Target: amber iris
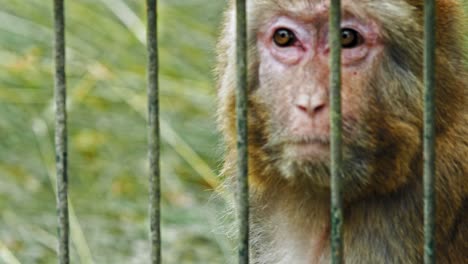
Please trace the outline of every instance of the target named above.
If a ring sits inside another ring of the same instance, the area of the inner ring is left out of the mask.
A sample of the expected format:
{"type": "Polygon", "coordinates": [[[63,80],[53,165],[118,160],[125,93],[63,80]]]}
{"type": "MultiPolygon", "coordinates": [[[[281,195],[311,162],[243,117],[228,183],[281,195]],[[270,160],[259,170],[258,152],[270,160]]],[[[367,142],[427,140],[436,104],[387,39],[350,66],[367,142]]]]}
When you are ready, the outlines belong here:
{"type": "Polygon", "coordinates": [[[291,30],[283,28],[276,30],[274,34],[273,39],[276,45],[280,47],[287,47],[292,45],[293,43],[294,45],[295,39],[296,39],[294,34],[291,30]]]}
{"type": "Polygon", "coordinates": [[[341,42],[342,48],[353,48],[361,44],[362,42],[362,37],[356,30],[348,28],[345,28],[341,30],[341,42]]]}

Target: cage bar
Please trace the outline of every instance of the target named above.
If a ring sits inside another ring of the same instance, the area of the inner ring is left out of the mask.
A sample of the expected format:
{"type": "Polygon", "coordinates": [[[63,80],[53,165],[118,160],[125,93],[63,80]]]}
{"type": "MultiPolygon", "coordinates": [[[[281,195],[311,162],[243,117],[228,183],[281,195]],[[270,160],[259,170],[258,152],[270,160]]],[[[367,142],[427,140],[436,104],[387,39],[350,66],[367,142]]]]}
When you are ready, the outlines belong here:
{"type": "Polygon", "coordinates": [[[423,152],[424,166],[424,254],[424,264],[434,264],[436,259],[435,254],[435,212],[436,208],[435,199],[435,160],[436,156],[435,149],[435,37],[436,33],[435,29],[436,13],[434,0],[425,0],[424,11],[424,133],[424,148],[423,152]]]}
{"type": "Polygon", "coordinates": [[[330,117],[331,127],[331,220],[331,262],[335,264],[343,263],[343,244],[342,240],[343,226],[342,191],[342,184],[341,180],[342,174],[342,127],[341,104],[341,0],[332,0],[330,6],[329,24],[330,60],[330,99],[331,113],[330,117]]]}
{"type": "Polygon", "coordinates": [[[159,114],[159,73],[158,50],[157,25],[157,0],[147,0],[147,39],[148,67],[147,71],[148,85],[147,91],[148,95],[148,144],[149,176],[150,185],[149,194],[150,236],[151,250],[151,264],[162,264],[161,255],[161,244],[160,221],[161,210],[160,205],[160,137],[159,114]]]}
{"type": "Polygon", "coordinates": [[[249,264],[249,198],[248,175],[248,154],[247,107],[248,103],[247,94],[247,47],[246,14],[246,0],[236,0],[236,71],[237,84],[236,102],[237,124],[237,163],[238,167],[237,184],[237,198],[239,222],[239,264],[249,264]]]}
{"type": "Polygon", "coordinates": [[[69,224],[68,201],[68,176],[67,153],[67,124],[66,101],[65,47],[65,31],[64,4],[64,0],[54,0],[54,50],[55,72],[54,78],[55,112],[55,147],[57,182],[57,199],[58,229],[58,262],[61,264],[69,264],[69,224]]]}

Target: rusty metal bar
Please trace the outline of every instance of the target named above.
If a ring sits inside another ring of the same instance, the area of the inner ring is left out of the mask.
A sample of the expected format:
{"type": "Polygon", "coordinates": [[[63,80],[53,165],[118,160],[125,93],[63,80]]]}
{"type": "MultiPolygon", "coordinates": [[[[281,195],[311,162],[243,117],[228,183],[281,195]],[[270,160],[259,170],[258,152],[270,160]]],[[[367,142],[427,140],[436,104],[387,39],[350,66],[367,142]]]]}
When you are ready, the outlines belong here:
{"type": "Polygon", "coordinates": [[[434,264],[436,259],[435,254],[435,213],[436,209],[435,198],[435,161],[436,157],[435,148],[435,74],[435,40],[436,34],[435,25],[436,21],[435,0],[425,0],[424,11],[424,102],[424,155],[424,221],[424,264],[434,264]]]}
{"type": "Polygon", "coordinates": [[[342,240],[343,234],[343,220],[342,197],[342,184],[341,180],[342,174],[342,126],[341,103],[341,0],[331,0],[330,9],[329,38],[330,50],[330,67],[331,71],[330,80],[330,99],[331,113],[330,117],[331,127],[331,259],[331,263],[336,264],[343,263],[343,244],[342,240]]]}
{"type": "Polygon", "coordinates": [[[159,73],[158,50],[157,25],[157,0],[147,0],[147,41],[148,63],[147,77],[148,81],[148,141],[149,176],[150,186],[149,192],[150,198],[149,206],[150,224],[151,258],[151,264],[161,264],[161,243],[160,220],[161,211],[160,208],[160,137],[159,114],[159,73]]]}
{"type": "Polygon", "coordinates": [[[236,19],[237,23],[236,28],[236,48],[237,92],[236,96],[237,128],[237,149],[238,179],[237,184],[239,227],[239,264],[249,264],[249,199],[248,176],[248,150],[247,111],[248,100],[247,95],[247,47],[246,14],[246,0],[236,0],[236,19]]]}
{"type": "Polygon", "coordinates": [[[65,55],[65,31],[64,4],[64,0],[54,0],[54,50],[55,72],[54,82],[55,108],[55,141],[57,184],[57,202],[58,224],[58,264],[69,264],[69,224],[68,201],[68,182],[67,135],[66,91],[65,55]]]}

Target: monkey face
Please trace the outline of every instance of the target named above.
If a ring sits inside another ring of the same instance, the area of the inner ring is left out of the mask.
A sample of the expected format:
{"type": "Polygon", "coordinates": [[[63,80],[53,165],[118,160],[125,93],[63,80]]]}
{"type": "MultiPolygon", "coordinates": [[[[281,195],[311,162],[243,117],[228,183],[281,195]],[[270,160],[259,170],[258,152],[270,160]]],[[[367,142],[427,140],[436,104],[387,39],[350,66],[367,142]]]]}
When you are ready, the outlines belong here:
{"type": "MultiPolygon", "coordinates": [[[[328,42],[328,10],[317,7],[308,17],[275,16],[270,20],[264,21],[257,32],[257,49],[259,53],[258,87],[253,95],[258,104],[262,105],[270,115],[266,130],[269,135],[268,148],[276,149],[281,157],[280,168],[289,175],[296,172],[292,167],[297,167],[310,169],[318,165],[322,169],[329,163],[330,135],[330,89],[329,85],[330,71],[329,62],[330,48],[328,42]]],[[[342,88],[342,107],[345,137],[357,139],[356,127],[366,104],[365,97],[368,77],[383,50],[378,34],[380,28],[371,20],[363,21],[351,15],[346,15],[342,22],[342,77],[344,81],[342,88]]]]}
{"type": "MultiPolygon", "coordinates": [[[[285,16],[275,17],[270,21],[265,21],[265,25],[261,27],[257,34],[257,48],[259,52],[259,86],[255,93],[257,100],[266,107],[271,116],[269,127],[269,132],[272,136],[269,143],[273,145],[282,144],[288,156],[295,159],[320,161],[328,159],[330,128],[329,80],[330,76],[329,64],[328,25],[326,15],[312,13],[310,19],[301,19],[285,16]]],[[[351,16],[347,16],[342,22],[342,60],[343,66],[342,70],[344,82],[342,90],[343,98],[343,121],[353,128],[355,120],[359,118],[360,105],[364,103],[361,99],[365,97],[366,78],[376,59],[382,53],[382,47],[377,36],[378,28],[372,21],[363,22],[351,16]]]]}

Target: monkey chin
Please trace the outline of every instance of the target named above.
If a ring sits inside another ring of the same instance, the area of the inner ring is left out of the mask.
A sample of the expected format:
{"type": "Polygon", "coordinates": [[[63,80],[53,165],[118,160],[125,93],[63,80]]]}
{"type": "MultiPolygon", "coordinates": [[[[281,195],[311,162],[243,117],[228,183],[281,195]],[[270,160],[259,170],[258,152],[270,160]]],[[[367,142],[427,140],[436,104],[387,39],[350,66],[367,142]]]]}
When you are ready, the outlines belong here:
{"type": "MultiPolygon", "coordinates": [[[[274,163],[279,172],[279,176],[286,180],[293,185],[307,186],[321,193],[327,193],[330,188],[331,146],[328,134],[319,136],[309,137],[298,140],[295,136],[289,141],[284,141],[283,144],[277,146],[275,153],[274,163]]],[[[367,184],[371,180],[373,169],[372,163],[375,153],[369,148],[360,145],[360,142],[368,142],[359,135],[355,133],[345,133],[342,148],[342,162],[345,172],[343,176],[343,183],[351,190],[367,184]]],[[[364,135],[364,137],[369,137],[369,135],[364,135]]]]}
{"type": "Polygon", "coordinates": [[[282,176],[289,181],[298,183],[306,181],[318,187],[322,187],[329,188],[330,147],[330,144],[325,141],[310,141],[306,142],[296,142],[283,145],[282,157],[278,161],[277,165],[282,176]]]}

